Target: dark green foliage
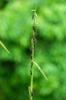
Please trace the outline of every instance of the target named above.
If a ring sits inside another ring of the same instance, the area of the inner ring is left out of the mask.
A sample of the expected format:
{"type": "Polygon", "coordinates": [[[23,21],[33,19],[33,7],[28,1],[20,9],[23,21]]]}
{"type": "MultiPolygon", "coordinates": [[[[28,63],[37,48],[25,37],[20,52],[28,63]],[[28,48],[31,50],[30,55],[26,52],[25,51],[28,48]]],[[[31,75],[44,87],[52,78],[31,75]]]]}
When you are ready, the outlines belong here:
{"type": "Polygon", "coordinates": [[[1,46],[0,49],[0,100],[29,100],[28,85],[29,87],[30,81],[30,69],[31,49],[30,42],[32,31],[32,10],[34,7],[37,11],[36,21],[36,39],[35,58],[36,62],[38,63],[45,72],[48,78],[48,81],[45,80],[42,76],[40,72],[35,68],[34,73],[34,100],[66,100],[66,55],[66,0],[4,0],[0,0],[0,38],[9,50],[10,52],[10,54],[8,54],[1,46]],[[7,5],[5,2],[7,1],[7,5]]]}

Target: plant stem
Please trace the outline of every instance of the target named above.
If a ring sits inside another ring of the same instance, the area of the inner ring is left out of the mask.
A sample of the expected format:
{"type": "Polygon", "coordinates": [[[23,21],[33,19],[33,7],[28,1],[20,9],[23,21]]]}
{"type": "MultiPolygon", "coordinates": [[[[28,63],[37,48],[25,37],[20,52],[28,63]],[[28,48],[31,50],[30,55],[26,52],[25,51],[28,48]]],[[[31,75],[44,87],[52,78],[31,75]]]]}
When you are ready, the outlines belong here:
{"type": "Polygon", "coordinates": [[[31,45],[32,52],[31,53],[31,63],[30,76],[30,85],[29,92],[30,100],[34,99],[33,98],[33,64],[34,66],[33,62],[35,53],[35,13],[36,13],[34,9],[32,12],[33,13],[32,17],[33,23],[32,28],[32,32],[31,45]]]}

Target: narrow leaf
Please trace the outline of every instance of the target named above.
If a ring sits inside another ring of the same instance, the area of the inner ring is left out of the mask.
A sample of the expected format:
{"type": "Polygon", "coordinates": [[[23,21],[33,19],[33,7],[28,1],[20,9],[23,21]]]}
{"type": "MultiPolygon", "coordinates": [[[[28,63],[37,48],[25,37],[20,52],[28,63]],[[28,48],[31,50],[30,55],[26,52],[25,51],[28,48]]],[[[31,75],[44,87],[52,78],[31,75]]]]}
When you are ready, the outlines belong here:
{"type": "Polygon", "coordinates": [[[1,41],[0,40],[0,44],[6,51],[7,52],[9,53],[9,51],[1,41]]]}
{"type": "Polygon", "coordinates": [[[46,75],[42,70],[38,64],[34,61],[33,62],[41,73],[46,80],[48,80],[47,76],[46,75]]]}

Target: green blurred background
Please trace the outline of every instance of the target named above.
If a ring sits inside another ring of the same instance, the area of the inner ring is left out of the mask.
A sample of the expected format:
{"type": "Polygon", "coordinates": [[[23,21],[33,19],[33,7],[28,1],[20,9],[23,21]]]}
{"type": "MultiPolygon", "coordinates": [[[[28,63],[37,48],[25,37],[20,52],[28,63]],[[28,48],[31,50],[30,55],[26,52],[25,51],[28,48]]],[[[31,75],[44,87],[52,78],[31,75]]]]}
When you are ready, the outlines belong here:
{"type": "Polygon", "coordinates": [[[66,100],[66,0],[0,0],[0,39],[6,46],[9,49],[10,53],[9,55],[0,45],[0,100],[29,100],[28,85],[29,87],[30,81],[30,65],[31,47],[30,42],[32,31],[32,10],[35,9],[36,9],[37,16],[36,17],[36,39],[35,58],[36,62],[40,65],[43,71],[45,71],[46,74],[48,78],[48,81],[46,81],[39,71],[35,67],[34,72],[34,95],[33,100],[66,100]]]}

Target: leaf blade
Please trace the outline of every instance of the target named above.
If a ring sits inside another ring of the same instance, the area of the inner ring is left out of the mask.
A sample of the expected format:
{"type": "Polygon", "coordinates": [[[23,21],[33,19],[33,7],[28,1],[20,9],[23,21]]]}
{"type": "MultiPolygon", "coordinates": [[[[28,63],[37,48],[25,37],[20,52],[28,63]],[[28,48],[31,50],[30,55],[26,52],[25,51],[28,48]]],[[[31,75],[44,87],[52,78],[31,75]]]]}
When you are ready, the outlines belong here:
{"type": "Polygon", "coordinates": [[[32,61],[36,66],[43,76],[47,81],[48,79],[46,75],[42,70],[38,64],[34,61],[32,61]]]}
{"type": "Polygon", "coordinates": [[[0,41],[0,44],[4,49],[7,53],[11,53],[9,51],[4,44],[0,41]]]}

